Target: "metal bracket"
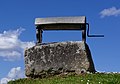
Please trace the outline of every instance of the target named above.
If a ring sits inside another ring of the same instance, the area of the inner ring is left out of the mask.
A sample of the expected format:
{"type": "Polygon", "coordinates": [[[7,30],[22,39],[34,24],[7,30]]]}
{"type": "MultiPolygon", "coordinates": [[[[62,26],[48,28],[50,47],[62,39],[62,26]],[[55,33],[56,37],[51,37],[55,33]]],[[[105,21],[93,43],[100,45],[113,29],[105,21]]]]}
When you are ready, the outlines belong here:
{"type": "Polygon", "coordinates": [[[86,23],[87,27],[88,25],[87,29],[88,27],[87,32],[87,36],[90,37],[104,37],[104,35],[90,35],[89,32],[89,23],[86,23]]]}

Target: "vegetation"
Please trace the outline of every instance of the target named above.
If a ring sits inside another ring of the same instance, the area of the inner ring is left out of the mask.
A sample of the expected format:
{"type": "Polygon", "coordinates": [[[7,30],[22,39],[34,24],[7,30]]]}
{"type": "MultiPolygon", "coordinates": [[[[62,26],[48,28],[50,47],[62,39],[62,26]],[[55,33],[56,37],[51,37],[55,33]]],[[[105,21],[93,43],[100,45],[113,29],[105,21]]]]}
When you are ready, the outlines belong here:
{"type": "Polygon", "coordinates": [[[32,79],[30,78],[20,79],[13,81],[11,81],[7,84],[120,84],[120,74],[114,73],[108,73],[110,74],[104,73],[97,73],[93,74],[89,74],[75,75],[60,76],[53,76],[53,77],[38,79],[40,78],[32,79]]]}

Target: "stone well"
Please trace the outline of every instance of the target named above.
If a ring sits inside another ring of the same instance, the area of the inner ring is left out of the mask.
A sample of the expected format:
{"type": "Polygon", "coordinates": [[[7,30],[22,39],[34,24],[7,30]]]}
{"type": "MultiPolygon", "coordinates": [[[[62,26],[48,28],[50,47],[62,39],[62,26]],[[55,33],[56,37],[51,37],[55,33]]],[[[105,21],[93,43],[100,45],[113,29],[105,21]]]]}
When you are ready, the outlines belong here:
{"type": "Polygon", "coordinates": [[[48,43],[44,43],[38,44],[34,46],[31,48],[25,50],[25,56],[24,54],[25,62],[25,73],[27,77],[41,77],[55,75],[62,74],[66,73],[65,74],[73,72],[77,74],[79,74],[89,72],[95,72],[95,70],[90,50],[87,44],[83,41],[70,41],[68,42],[62,42],[48,43]]]}

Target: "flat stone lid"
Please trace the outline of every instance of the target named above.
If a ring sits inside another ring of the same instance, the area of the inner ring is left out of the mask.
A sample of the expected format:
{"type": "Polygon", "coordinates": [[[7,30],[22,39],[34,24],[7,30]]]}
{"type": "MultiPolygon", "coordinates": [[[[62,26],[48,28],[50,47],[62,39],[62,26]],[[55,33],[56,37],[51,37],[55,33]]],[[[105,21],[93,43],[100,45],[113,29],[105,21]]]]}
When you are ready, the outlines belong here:
{"type": "Polygon", "coordinates": [[[45,25],[50,24],[85,24],[86,22],[86,17],[84,16],[76,16],[72,17],[56,17],[42,18],[36,18],[35,20],[35,24],[36,26],[41,25],[42,25],[45,24],[43,25],[47,24],[45,25]]]}

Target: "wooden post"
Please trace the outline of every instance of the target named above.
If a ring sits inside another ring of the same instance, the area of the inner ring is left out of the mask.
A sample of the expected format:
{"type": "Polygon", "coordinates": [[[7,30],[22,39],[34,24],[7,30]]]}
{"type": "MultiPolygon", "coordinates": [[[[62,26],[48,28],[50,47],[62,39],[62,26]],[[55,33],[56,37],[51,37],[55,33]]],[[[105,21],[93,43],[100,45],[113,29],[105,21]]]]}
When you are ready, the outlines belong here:
{"type": "Polygon", "coordinates": [[[42,43],[42,29],[41,29],[37,27],[36,28],[36,33],[37,43],[42,43]]]}
{"type": "Polygon", "coordinates": [[[83,31],[82,29],[82,41],[86,42],[86,27],[83,31]]]}

